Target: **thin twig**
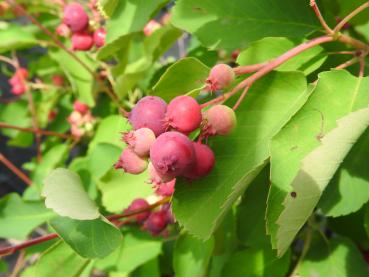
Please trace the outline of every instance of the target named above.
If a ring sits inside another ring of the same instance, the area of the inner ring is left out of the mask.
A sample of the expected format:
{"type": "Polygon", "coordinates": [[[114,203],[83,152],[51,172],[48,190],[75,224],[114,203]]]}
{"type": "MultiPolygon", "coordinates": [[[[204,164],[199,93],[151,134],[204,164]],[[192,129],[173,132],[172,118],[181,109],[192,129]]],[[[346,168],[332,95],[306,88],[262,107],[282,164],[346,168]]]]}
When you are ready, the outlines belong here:
{"type": "Polygon", "coordinates": [[[335,67],[335,69],[340,70],[340,69],[344,69],[358,62],[359,62],[359,58],[355,57],[335,67]]]}
{"type": "Polygon", "coordinates": [[[9,276],[10,277],[18,277],[20,272],[25,264],[25,252],[23,251],[21,251],[18,257],[15,265],[14,266],[13,270],[9,276]]]}
{"type": "Polygon", "coordinates": [[[249,89],[249,86],[245,87],[245,88],[243,92],[239,98],[236,103],[233,107],[233,110],[236,110],[239,106],[243,100],[247,93],[249,89]]]}
{"type": "Polygon", "coordinates": [[[360,57],[359,60],[359,77],[364,77],[365,65],[365,57],[360,57]]]}
{"type": "Polygon", "coordinates": [[[39,128],[38,122],[37,115],[33,99],[32,94],[28,87],[27,86],[26,93],[28,101],[28,104],[31,115],[33,128],[36,130],[35,134],[37,149],[37,160],[39,163],[42,159],[41,145],[42,139],[42,135],[38,132],[39,128]]]}
{"type": "Polygon", "coordinates": [[[25,182],[27,186],[31,186],[32,182],[26,174],[24,173],[19,169],[9,160],[1,153],[0,154],[0,162],[2,163],[16,175],[23,181],[25,182]]]}
{"type": "Polygon", "coordinates": [[[66,134],[50,131],[39,129],[29,128],[16,126],[12,125],[2,122],[0,122],[0,128],[4,128],[17,130],[25,132],[27,132],[49,136],[54,136],[67,139],[72,138],[74,138],[71,136],[66,134]]]}
{"type": "Polygon", "coordinates": [[[331,34],[335,33],[333,31],[328,25],[323,17],[315,0],[310,0],[310,5],[314,12],[315,12],[316,16],[320,22],[322,26],[326,32],[327,34],[331,34]]]}
{"type": "Polygon", "coordinates": [[[240,66],[233,68],[234,73],[238,76],[239,75],[247,74],[252,73],[260,69],[268,63],[266,62],[262,63],[243,66],[240,66]]]}
{"type": "Polygon", "coordinates": [[[0,61],[2,61],[8,64],[9,64],[15,68],[16,68],[16,63],[11,59],[7,57],[0,55],[0,61]]]}
{"type": "Polygon", "coordinates": [[[354,17],[358,14],[364,10],[369,7],[369,1],[367,2],[366,2],[357,8],[349,14],[338,23],[333,30],[334,33],[338,33],[345,25],[347,23],[354,17]]]}
{"type": "Polygon", "coordinates": [[[298,271],[299,267],[306,255],[310,247],[312,241],[312,237],[313,231],[311,227],[309,226],[308,225],[306,232],[305,240],[304,241],[304,245],[300,256],[294,268],[289,276],[292,277],[298,276],[298,271]]]}
{"type": "MultiPolygon", "coordinates": [[[[0,249],[0,256],[3,256],[10,255],[19,250],[50,240],[54,239],[58,237],[58,234],[54,233],[52,233],[37,238],[25,241],[25,242],[0,249]]],[[[114,221],[119,225],[121,225],[117,220],[128,217],[148,211],[153,209],[170,201],[170,197],[167,197],[160,200],[155,203],[150,205],[146,208],[144,208],[123,212],[125,213],[115,215],[107,216],[107,219],[112,222],[114,222],[114,221]]]]}

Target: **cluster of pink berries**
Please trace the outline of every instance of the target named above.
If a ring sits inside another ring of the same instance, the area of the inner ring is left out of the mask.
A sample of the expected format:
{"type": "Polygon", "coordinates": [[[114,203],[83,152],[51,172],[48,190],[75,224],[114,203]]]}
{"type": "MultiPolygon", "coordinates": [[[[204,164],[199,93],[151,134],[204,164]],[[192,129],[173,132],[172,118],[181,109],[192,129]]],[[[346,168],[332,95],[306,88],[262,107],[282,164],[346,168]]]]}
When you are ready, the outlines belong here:
{"type": "Polygon", "coordinates": [[[153,235],[157,236],[158,235],[166,235],[166,228],[169,224],[173,224],[175,221],[169,204],[163,204],[159,210],[153,211],[148,210],[150,206],[148,202],[145,199],[139,198],[134,200],[131,204],[125,211],[126,212],[141,210],[146,210],[142,212],[135,215],[131,217],[135,222],[141,225],[143,229],[149,231],[153,235]]]}
{"type": "Polygon", "coordinates": [[[19,68],[9,80],[10,81],[8,81],[11,87],[11,92],[15,95],[20,95],[24,94],[27,89],[26,80],[28,76],[28,72],[27,69],[23,68],[19,68]]]}
{"type": "Polygon", "coordinates": [[[74,109],[67,119],[71,126],[71,134],[75,137],[79,138],[88,133],[92,131],[94,126],[95,121],[96,121],[94,117],[93,117],[89,108],[87,105],[77,100],[76,102],[75,100],[73,107],[74,109]]]}
{"type": "Polygon", "coordinates": [[[89,25],[89,17],[81,4],[77,3],[70,3],[64,7],[63,23],[58,26],[56,32],[61,36],[67,37],[72,33],[71,39],[72,43],[72,50],[86,51],[90,50],[94,44],[98,48],[103,46],[105,43],[106,32],[104,28],[100,27],[92,32],[89,25]]]}
{"type": "MultiPolygon", "coordinates": [[[[211,148],[200,141],[214,135],[227,135],[233,130],[236,124],[236,116],[232,109],[224,105],[215,105],[202,113],[201,107],[193,97],[183,95],[174,98],[168,105],[164,100],[156,96],[147,96],[138,101],[135,106],[129,114],[128,119],[134,130],[124,134],[122,139],[127,145],[115,166],[116,169],[122,169],[126,172],[133,174],[140,174],[148,168],[151,183],[157,188],[156,192],[161,195],[171,195],[174,190],[175,178],[182,177],[191,180],[197,179],[207,175],[213,168],[215,161],[215,157],[211,148]],[[187,135],[200,128],[200,134],[197,142],[191,141],[187,135]]],[[[211,70],[207,83],[210,89],[220,89],[229,85],[229,77],[224,78],[224,65],[217,65],[211,70]]]]}

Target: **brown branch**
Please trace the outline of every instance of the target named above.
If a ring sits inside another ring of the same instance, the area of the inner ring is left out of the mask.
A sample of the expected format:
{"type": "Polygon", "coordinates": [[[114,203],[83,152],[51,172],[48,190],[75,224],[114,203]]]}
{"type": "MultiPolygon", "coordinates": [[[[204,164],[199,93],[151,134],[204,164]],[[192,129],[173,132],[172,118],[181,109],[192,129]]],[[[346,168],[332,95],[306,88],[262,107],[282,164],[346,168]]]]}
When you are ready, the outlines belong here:
{"type": "Polygon", "coordinates": [[[366,2],[357,8],[340,21],[333,30],[334,33],[338,33],[345,25],[347,23],[354,17],[358,14],[364,10],[369,7],[369,1],[367,2],[366,2]]]}
{"type": "Polygon", "coordinates": [[[33,99],[32,94],[28,87],[27,86],[26,93],[28,101],[28,104],[31,115],[33,128],[36,130],[35,135],[36,139],[37,151],[37,160],[39,163],[42,159],[42,154],[41,147],[42,137],[40,133],[38,132],[39,128],[38,122],[37,115],[33,99]]]}
{"type": "Polygon", "coordinates": [[[0,162],[2,163],[16,175],[23,181],[25,182],[27,186],[31,186],[32,182],[26,174],[24,173],[19,169],[10,161],[1,153],[0,154],[0,162]]]}
{"type": "Polygon", "coordinates": [[[344,69],[358,62],[359,62],[359,58],[355,57],[356,58],[353,58],[335,67],[335,69],[340,70],[340,69],[344,69]]]}
{"type": "Polygon", "coordinates": [[[316,16],[320,22],[322,26],[328,35],[329,34],[333,34],[334,32],[328,25],[323,17],[315,0],[310,0],[310,5],[314,12],[315,12],[316,16]]]}
{"type": "Polygon", "coordinates": [[[72,138],[73,138],[72,136],[65,134],[45,130],[30,128],[21,127],[12,125],[2,122],[0,122],[0,128],[4,128],[17,130],[25,132],[29,132],[33,133],[38,134],[49,136],[54,136],[67,139],[72,138]]]}
{"type": "MultiPolygon", "coordinates": [[[[54,233],[52,233],[37,238],[28,240],[19,244],[7,247],[0,249],[0,256],[3,256],[10,255],[17,251],[46,241],[54,239],[58,237],[58,234],[54,233]]],[[[149,211],[159,206],[169,202],[170,201],[170,197],[166,197],[147,207],[148,208],[134,210],[125,212],[124,213],[115,215],[107,216],[107,219],[112,222],[118,226],[122,225],[120,221],[116,222],[117,220],[135,215],[144,212],[149,211]]],[[[127,224],[128,221],[123,222],[127,224]]]]}

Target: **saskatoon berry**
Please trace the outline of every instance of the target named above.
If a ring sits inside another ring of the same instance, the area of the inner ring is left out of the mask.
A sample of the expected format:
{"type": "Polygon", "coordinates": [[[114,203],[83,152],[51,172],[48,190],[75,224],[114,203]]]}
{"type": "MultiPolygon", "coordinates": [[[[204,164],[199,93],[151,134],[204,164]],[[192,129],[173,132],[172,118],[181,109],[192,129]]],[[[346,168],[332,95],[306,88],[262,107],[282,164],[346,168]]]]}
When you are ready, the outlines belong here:
{"type": "Polygon", "coordinates": [[[191,170],[194,165],[195,159],[195,154],[193,146],[191,140],[186,136],[181,133],[173,131],[171,131],[163,134],[158,137],[152,146],[150,150],[150,156],[152,164],[159,174],[173,177],[180,176],[191,170]]]}
{"type": "Polygon", "coordinates": [[[145,127],[150,129],[154,132],[155,136],[159,136],[161,133],[165,132],[165,128],[166,128],[164,123],[166,110],[167,110],[167,105],[164,100],[159,97],[155,96],[146,96],[137,102],[137,103],[130,113],[129,120],[135,130],[145,127]]]}
{"type": "Polygon", "coordinates": [[[72,36],[72,49],[78,51],[86,51],[90,50],[93,45],[93,39],[90,34],[83,32],[79,32],[81,33],[74,33],[72,36]]]}
{"type": "Polygon", "coordinates": [[[149,36],[155,31],[161,27],[161,24],[154,20],[150,20],[144,27],[143,31],[145,36],[149,36]]]}
{"type": "Polygon", "coordinates": [[[123,169],[125,172],[133,174],[139,174],[143,172],[147,167],[147,162],[146,160],[139,157],[133,150],[128,147],[123,150],[123,151],[118,161],[115,165],[115,169],[123,169]]]}
{"type": "Polygon", "coordinates": [[[196,158],[196,162],[194,168],[184,176],[190,179],[196,179],[207,175],[212,169],[214,165],[215,161],[215,157],[213,152],[209,146],[197,142],[193,142],[196,158]]]}
{"type": "Polygon", "coordinates": [[[148,181],[156,186],[169,182],[175,178],[173,177],[168,175],[162,174],[159,173],[155,168],[151,162],[148,165],[148,170],[150,177],[150,181],[148,181]]]}
{"type": "Polygon", "coordinates": [[[234,80],[235,79],[235,75],[233,69],[229,66],[225,64],[218,64],[212,68],[206,81],[208,90],[213,91],[219,90],[225,88],[231,84],[234,80]]]}
{"type": "Polygon", "coordinates": [[[74,110],[80,113],[81,114],[85,114],[89,111],[89,107],[85,104],[77,100],[76,100],[73,105],[74,110]]]}
{"type": "Polygon", "coordinates": [[[187,96],[178,96],[173,99],[169,104],[167,108],[166,119],[167,124],[171,127],[181,132],[185,133],[189,133],[193,131],[198,128],[201,122],[202,118],[201,112],[201,108],[194,98],[187,96]]]}
{"type": "MultiPolygon", "coordinates": [[[[135,199],[125,211],[128,212],[129,212],[141,209],[145,209],[149,207],[150,206],[148,202],[144,199],[140,198],[136,199],[135,199]]],[[[141,223],[145,221],[149,216],[150,215],[150,211],[144,211],[146,212],[142,212],[133,216],[132,216],[137,222],[141,223]]]]}
{"type": "Polygon", "coordinates": [[[62,37],[69,37],[69,36],[71,32],[70,28],[66,25],[67,24],[62,23],[56,28],[56,34],[62,37]]]}
{"type": "Polygon", "coordinates": [[[143,157],[147,157],[149,154],[151,145],[152,145],[156,138],[154,133],[151,129],[147,128],[141,128],[136,130],[128,132],[123,134],[123,140],[138,156],[143,157]]]}
{"type": "Polygon", "coordinates": [[[208,110],[204,112],[205,124],[205,135],[226,135],[230,133],[234,129],[236,125],[236,116],[234,110],[224,105],[214,105],[208,110]]]}
{"type": "Polygon", "coordinates": [[[78,3],[69,3],[64,9],[64,13],[63,22],[70,28],[72,32],[80,32],[85,30],[88,26],[89,20],[88,16],[83,7],[83,6],[78,3]]]}
{"type": "Polygon", "coordinates": [[[173,195],[175,187],[176,179],[174,179],[170,181],[165,183],[162,183],[156,186],[156,188],[155,192],[157,195],[165,197],[173,195]]]}
{"type": "Polygon", "coordinates": [[[93,38],[95,46],[99,48],[100,47],[102,47],[105,43],[106,34],[106,30],[104,28],[100,28],[96,30],[93,35],[93,38]]]}
{"type": "Polygon", "coordinates": [[[145,222],[143,226],[146,230],[150,231],[153,235],[157,235],[161,233],[166,227],[168,223],[167,216],[167,211],[154,211],[156,212],[152,212],[145,222]]]}
{"type": "Polygon", "coordinates": [[[59,75],[53,75],[52,78],[52,83],[56,86],[63,86],[64,82],[64,80],[63,76],[59,75]]]}

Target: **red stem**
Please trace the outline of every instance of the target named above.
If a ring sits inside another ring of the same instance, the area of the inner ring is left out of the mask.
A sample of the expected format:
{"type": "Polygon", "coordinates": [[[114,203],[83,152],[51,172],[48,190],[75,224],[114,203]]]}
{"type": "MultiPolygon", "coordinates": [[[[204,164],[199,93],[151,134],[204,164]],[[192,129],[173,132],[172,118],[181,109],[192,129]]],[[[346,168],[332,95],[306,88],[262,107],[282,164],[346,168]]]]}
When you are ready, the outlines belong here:
{"type": "Polygon", "coordinates": [[[4,128],[13,129],[25,132],[29,132],[33,133],[38,134],[49,136],[54,136],[67,139],[72,138],[73,138],[72,136],[65,134],[45,130],[30,128],[21,127],[12,125],[2,122],[0,122],[0,128],[4,128]]]}
{"type": "Polygon", "coordinates": [[[234,73],[238,76],[239,75],[247,74],[252,73],[260,69],[268,63],[266,62],[264,63],[255,64],[251,65],[241,66],[233,68],[234,73]]]}
{"type": "MultiPolygon", "coordinates": [[[[54,233],[52,233],[34,239],[28,240],[22,243],[0,249],[0,256],[4,256],[9,255],[17,251],[49,240],[54,239],[58,237],[58,234],[54,233]]],[[[146,208],[133,210],[131,211],[127,211],[121,214],[107,216],[107,219],[117,225],[118,227],[122,225],[122,223],[118,221],[119,222],[114,222],[119,219],[132,216],[137,214],[151,210],[170,201],[170,197],[166,197],[149,206],[146,208]]],[[[128,221],[123,222],[127,224],[128,221]]]]}
{"type": "Polygon", "coordinates": [[[0,154],[0,162],[2,163],[16,175],[22,180],[29,186],[31,186],[32,182],[25,173],[24,173],[19,169],[10,161],[1,153],[0,154]]]}

